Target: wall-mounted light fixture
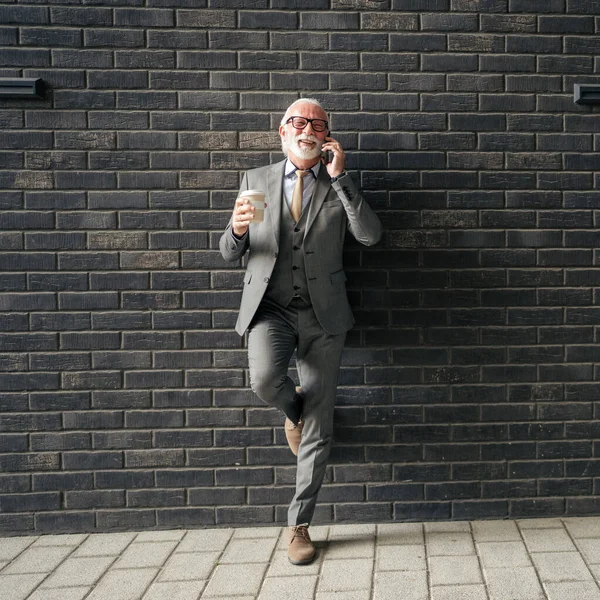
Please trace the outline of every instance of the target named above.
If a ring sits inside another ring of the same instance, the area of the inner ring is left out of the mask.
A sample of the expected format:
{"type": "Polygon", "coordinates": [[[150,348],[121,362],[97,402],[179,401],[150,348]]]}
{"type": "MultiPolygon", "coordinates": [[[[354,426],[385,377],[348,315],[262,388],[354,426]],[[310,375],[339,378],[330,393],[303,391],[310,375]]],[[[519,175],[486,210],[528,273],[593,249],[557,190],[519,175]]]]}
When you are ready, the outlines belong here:
{"type": "Polygon", "coordinates": [[[580,104],[596,104],[600,103],[600,85],[596,84],[574,84],[574,102],[580,104]]]}
{"type": "Polygon", "coordinates": [[[0,78],[0,99],[16,98],[29,99],[37,99],[42,97],[43,89],[41,78],[0,78]]]}

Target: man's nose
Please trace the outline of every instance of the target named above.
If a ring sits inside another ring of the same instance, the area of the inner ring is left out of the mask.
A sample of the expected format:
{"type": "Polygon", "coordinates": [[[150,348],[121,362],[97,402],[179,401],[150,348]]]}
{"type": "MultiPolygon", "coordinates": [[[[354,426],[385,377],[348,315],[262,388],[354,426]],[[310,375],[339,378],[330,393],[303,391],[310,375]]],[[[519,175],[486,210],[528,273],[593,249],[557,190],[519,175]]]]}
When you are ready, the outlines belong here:
{"type": "Polygon", "coordinates": [[[303,132],[310,133],[308,134],[313,134],[315,133],[313,128],[312,126],[312,122],[308,121],[306,125],[303,129],[303,132]],[[307,129],[310,128],[310,132],[307,132],[307,129]]]}

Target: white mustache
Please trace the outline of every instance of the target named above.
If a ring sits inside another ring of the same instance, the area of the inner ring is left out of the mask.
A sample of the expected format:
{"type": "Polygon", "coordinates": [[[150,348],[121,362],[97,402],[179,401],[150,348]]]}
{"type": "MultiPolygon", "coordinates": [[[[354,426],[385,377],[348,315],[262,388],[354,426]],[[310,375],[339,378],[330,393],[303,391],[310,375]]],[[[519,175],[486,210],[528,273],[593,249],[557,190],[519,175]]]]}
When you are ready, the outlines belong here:
{"type": "Polygon", "coordinates": [[[319,139],[314,136],[309,134],[299,134],[301,135],[295,137],[295,140],[298,141],[303,140],[310,141],[315,143],[319,143],[319,139]]]}

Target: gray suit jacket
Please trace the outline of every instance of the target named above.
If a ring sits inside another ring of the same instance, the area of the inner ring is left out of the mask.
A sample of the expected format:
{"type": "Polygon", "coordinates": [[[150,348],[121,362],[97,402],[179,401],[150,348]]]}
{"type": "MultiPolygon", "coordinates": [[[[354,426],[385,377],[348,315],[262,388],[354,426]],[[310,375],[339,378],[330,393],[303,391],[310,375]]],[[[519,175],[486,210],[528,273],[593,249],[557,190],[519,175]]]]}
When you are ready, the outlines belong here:
{"type": "MultiPolygon", "coordinates": [[[[325,168],[321,168],[309,207],[304,240],[305,266],[309,292],[314,312],[323,329],[330,334],[340,334],[350,329],[355,322],[347,299],[342,257],[345,234],[348,229],[359,242],[366,245],[376,244],[381,239],[382,229],[380,221],[358,190],[349,175],[344,175],[332,184],[325,168]]],[[[241,241],[233,237],[230,222],[220,240],[220,250],[226,261],[238,261],[249,250],[249,255],[236,331],[242,336],[250,324],[264,295],[278,255],[283,191],[284,161],[275,164],[247,171],[243,178],[240,190],[258,189],[265,190],[267,206],[263,222],[250,225],[248,233],[241,241]]]]}

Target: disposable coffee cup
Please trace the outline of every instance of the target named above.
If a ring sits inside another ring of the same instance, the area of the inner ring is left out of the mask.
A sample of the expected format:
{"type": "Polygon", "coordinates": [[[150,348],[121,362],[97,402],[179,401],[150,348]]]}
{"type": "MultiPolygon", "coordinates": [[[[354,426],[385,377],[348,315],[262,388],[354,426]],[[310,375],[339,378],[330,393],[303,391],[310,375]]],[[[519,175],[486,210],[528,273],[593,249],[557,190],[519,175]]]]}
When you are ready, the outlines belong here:
{"type": "Polygon", "coordinates": [[[265,193],[261,190],[246,190],[240,194],[240,198],[247,198],[252,205],[255,209],[253,220],[254,223],[261,222],[264,220],[265,198],[265,193]]]}

